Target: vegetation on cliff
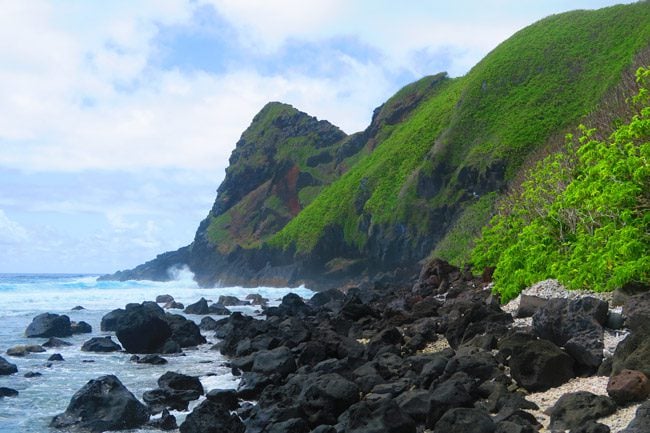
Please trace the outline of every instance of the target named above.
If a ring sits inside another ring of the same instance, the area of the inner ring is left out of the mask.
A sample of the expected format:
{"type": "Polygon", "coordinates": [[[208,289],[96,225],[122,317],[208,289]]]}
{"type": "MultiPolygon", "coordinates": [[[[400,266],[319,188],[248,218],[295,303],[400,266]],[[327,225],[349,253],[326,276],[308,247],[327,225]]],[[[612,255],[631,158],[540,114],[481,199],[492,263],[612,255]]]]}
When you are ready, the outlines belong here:
{"type": "Polygon", "coordinates": [[[473,263],[479,268],[491,266],[496,267],[494,274],[495,290],[501,294],[504,301],[513,298],[526,286],[547,278],[556,278],[569,288],[605,291],[632,284],[649,284],[650,278],[650,96],[648,89],[650,82],[650,70],[642,68],[636,73],[642,89],[633,100],[638,112],[629,123],[621,124],[607,140],[597,140],[593,138],[595,131],[582,127],[582,134],[577,140],[569,135],[566,151],[550,155],[531,170],[522,186],[521,190],[502,201],[499,212],[485,229],[472,254],[473,263]]]}

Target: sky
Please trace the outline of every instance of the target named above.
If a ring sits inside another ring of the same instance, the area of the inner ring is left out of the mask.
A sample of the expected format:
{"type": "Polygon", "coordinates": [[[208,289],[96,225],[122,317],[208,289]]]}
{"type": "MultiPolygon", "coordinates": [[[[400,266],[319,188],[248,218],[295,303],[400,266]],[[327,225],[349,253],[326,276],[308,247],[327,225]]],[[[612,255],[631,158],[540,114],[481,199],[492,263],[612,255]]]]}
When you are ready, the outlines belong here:
{"type": "Polygon", "coordinates": [[[408,82],[442,71],[460,77],[501,42],[530,23],[549,15],[575,9],[594,9],[622,2],[605,0],[470,0],[444,1],[401,0],[113,0],[109,2],[78,0],[0,0],[0,273],[106,273],[133,267],[162,253],[191,243],[199,222],[208,214],[237,140],[266,101],[281,101],[336,125],[349,134],[366,128],[373,110],[408,82]]]}

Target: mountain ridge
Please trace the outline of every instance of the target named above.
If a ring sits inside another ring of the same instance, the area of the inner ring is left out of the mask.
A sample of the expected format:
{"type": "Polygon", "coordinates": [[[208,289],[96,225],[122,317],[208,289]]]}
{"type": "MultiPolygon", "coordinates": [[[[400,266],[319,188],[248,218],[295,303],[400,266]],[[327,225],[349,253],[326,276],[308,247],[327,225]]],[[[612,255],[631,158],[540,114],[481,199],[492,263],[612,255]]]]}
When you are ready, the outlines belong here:
{"type": "Polygon", "coordinates": [[[456,248],[436,249],[441,256],[463,262],[474,231],[488,221],[495,201],[517,175],[527,157],[545,147],[552,136],[574,126],[600,103],[608,90],[614,87],[637,53],[650,44],[650,3],[644,2],[592,11],[577,11],[550,16],[522,30],[493,50],[464,77],[450,78],[443,72],[408,85],[375,110],[370,125],[363,131],[348,136],[328,122],[314,118],[285,104],[268,103],[255,118],[236,146],[213,207],[198,229],[193,244],[163,255],[132,270],[116,273],[111,277],[165,279],[166,267],[188,265],[202,285],[229,284],[307,285],[322,287],[413,275],[418,263],[453,235],[456,248]],[[469,221],[467,229],[453,231],[459,221],[469,221]]]}

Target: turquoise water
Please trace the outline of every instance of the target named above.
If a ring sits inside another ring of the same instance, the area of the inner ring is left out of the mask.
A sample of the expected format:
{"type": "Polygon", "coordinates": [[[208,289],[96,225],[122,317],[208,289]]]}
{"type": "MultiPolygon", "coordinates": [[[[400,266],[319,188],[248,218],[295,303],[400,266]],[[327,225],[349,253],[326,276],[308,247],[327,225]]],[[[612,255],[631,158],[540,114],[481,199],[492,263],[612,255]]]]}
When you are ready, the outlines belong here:
{"type": "MultiPolygon", "coordinates": [[[[48,428],[48,424],[53,416],[65,410],[71,396],[89,380],[105,374],[115,374],[140,400],[144,391],[155,388],[158,377],[170,370],[199,376],[206,390],[217,388],[235,388],[238,381],[223,364],[225,360],[218,352],[208,349],[217,341],[210,333],[204,334],[209,342],[195,350],[186,350],[184,356],[168,357],[169,363],[163,366],[135,364],[129,361],[131,355],[126,353],[96,354],[79,351],[83,342],[95,336],[112,335],[100,331],[101,316],[130,302],[153,301],[158,294],[169,294],[186,305],[195,302],[202,297],[215,301],[221,295],[232,295],[243,299],[247,294],[258,293],[277,304],[282,296],[292,291],[308,299],[314,293],[304,288],[293,289],[260,287],[254,288],[229,287],[208,289],[198,287],[189,272],[179,272],[177,280],[169,282],[137,281],[97,281],[96,276],[76,274],[0,274],[0,355],[18,366],[19,372],[10,376],[0,376],[0,387],[10,387],[19,391],[19,397],[0,399],[0,432],[17,432],[34,433],[62,431],[48,428]],[[65,338],[74,346],[47,350],[43,353],[30,354],[23,358],[9,357],[5,353],[8,348],[22,344],[42,344],[46,339],[27,339],[23,333],[34,316],[45,312],[66,314],[74,321],[87,321],[93,328],[93,333],[65,338]],[[46,366],[47,360],[54,353],[61,353],[65,361],[46,366]],[[41,372],[42,377],[24,378],[27,371],[41,372]],[[83,306],[85,310],[71,311],[77,305],[83,306]]],[[[233,309],[254,315],[257,307],[232,307],[233,309]]],[[[198,323],[203,316],[185,315],[198,323]]],[[[174,413],[181,423],[185,413],[174,413]]]]}

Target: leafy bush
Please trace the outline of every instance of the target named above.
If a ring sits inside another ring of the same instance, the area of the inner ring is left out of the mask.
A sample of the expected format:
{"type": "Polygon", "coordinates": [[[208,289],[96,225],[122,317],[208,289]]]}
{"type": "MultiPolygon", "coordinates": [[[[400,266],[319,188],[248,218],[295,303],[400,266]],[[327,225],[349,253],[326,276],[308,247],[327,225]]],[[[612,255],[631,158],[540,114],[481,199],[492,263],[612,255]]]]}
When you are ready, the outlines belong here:
{"type": "Polygon", "coordinates": [[[582,134],[577,141],[569,135],[566,152],[551,155],[543,160],[531,171],[520,192],[502,203],[499,212],[484,230],[472,253],[472,260],[476,268],[496,266],[494,275],[495,289],[505,301],[514,297],[526,286],[546,278],[556,278],[570,289],[587,289],[597,291],[608,291],[627,283],[650,283],[650,96],[647,89],[650,82],[650,69],[640,68],[636,75],[641,89],[632,102],[638,107],[638,113],[629,123],[619,126],[608,140],[600,141],[593,139],[594,131],[581,126],[582,134]]]}

